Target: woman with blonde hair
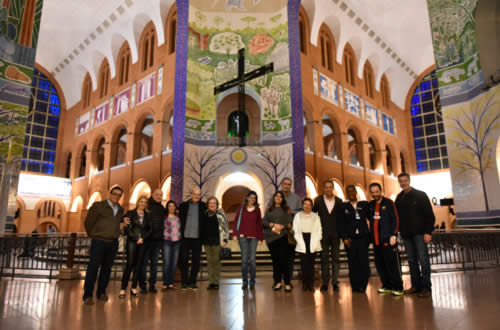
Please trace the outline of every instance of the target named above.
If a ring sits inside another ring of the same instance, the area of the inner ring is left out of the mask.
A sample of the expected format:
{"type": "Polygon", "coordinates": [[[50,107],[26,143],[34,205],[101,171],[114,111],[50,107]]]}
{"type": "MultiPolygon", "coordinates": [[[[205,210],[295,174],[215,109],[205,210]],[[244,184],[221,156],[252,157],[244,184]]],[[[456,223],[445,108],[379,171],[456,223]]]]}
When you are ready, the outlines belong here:
{"type": "Polygon", "coordinates": [[[221,267],[220,255],[221,247],[225,247],[228,242],[229,234],[227,221],[223,210],[219,209],[219,203],[216,197],[212,197],[207,198],[207,209],[202,216],[201,227],[201,240],[206,254],[207,260],[209,283],[208,290],[214,290],[219,289],[219,282],[221,267]]]}
{"type": "Polygon", "coordinates": [[[126,295],[126,292],[131,272],[134,272],[130,294],[137,297],[137,293],[136,289],[141,271],[141,266],[143,262],[145,249],[144,244],[144,240],[150,236],[151,232],[151,221],[149,212],[147,211],[148,201],[148,197],[143,195],[138,198],[136,204],[136,208],[127,212],[124,217],[124,221],[126,218],[130,222],[124,229],[124,233],[127,237],[126,246],[126,253],[127,261],[124,273],[123,274],[119,297],[123,299],[126,295]]]}

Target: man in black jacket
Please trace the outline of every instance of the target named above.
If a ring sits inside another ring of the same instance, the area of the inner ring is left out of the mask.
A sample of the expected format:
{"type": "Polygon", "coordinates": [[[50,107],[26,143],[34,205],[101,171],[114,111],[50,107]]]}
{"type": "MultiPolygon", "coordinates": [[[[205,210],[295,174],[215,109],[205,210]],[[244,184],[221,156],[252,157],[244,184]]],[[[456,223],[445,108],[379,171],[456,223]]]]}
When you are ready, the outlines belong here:
{"type": "Polygon", "coordinates": [[[369,204],[369,214],[371,237],[373,241],[376,268],[382,283],[382,287],[377,290],[382,294],[391,293],[396,296],[401,296],[404,294],[397,248],[397,236],[399,224],[399,218],[393,201],[387,198],[382,195],[382,188],[380,184],[375,182],[369,185],[370,193],[373,199],[369,204]]]}
{"type": "Polygon", "coordinates": [[[322,247],[321,255],[322,271],[322,285],[320,289],[323,292],[328,290],[328,284],[330,280],[330,254],[332,254],[332,262],[331,264],[333,276],[332,283],[334,291],[339,291],[338,280],[339,270],[340,264],[339,260],[340,256],[340,236],[343,231],[344,219],[344,208],[342,200],[333,194],[334,185],[332,180],[326,180],[323,184],[323,190],[324,194],[315,198],[313,210],[319,214],[322,226],[322,239],[321,243],[322,247]]]}
{"type": "Polygon", "coordinates": [[[431,297],[431,268],[427,245],[432,240],[432,232],[434,228],[435,218],[430,201],[425,192],[416,189],[410,186],[410,176],[406,173],[402,173],[397,176],[402,191],[398,195],[396,199],[396,205],[398,213],[400,217],[400,232],[403,238],[409,264],[411,279],[411,288],[405,291],[406,294],[418,293],[418,297],[431,297]]]}
{"type": "Polygon", "coordinates": [[[182,286],[181,290],[186,291],[184,290],[190,289],[196,291],[199,289],[196,283],[200,267],[202,247],[201,236],[201,219],[207,208],[205,203],[201,201],[201,190],[196,186],[192,191],[190,200],[183,202],[179,207],[179,218],[181,222],[181,235],[182,235],[179,260],[179,266],[181,270],[182,280],[182,286]],[[191,269],[189,269],[189,264],[190,254],[191,256],[191,269]]]}
{"type": "Polygon", "coordinates": [[[141,293],[147,293],[148,291],[146,287],[146,269],[149,262],[150,265],[149,292],[156,294],[157,290],[155,287],[157,279],[158,258],[163,245],[164,220],[165,212],[165,207],[161,204],[163,196],[163,191],[160,189],[155,189],[153,192],[151,197],[148,201],[148,209],[151,219],[151,233],[144,243],[145,245],[145,251],[144,262],[142,266],[142,272],[140,281],[141,293]]]}
{"type": "Polygon", "coordinates": [[[354,185],[348,185],[346,190],[348,201],[344,203],[345,213],[345,223],[343,237],[348,258],[350,283],[353,291],[365,293],[370,274],[369,257],[368,249],[370,242],[369,234],[368,217],[369,206],[367,201],[358,201],[356,189],[354,185]]]}

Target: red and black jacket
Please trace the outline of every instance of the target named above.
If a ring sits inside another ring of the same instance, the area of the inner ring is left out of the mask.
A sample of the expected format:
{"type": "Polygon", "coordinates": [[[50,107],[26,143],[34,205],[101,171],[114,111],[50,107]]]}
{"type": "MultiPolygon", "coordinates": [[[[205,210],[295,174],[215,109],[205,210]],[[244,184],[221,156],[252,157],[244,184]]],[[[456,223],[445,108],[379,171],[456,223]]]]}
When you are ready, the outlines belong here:
{"type": "Polygon", "coordinates": [[[389,241],[391,236],[396,236],[399,229],[399,220],[396,208],[394,202],[391,200],[382,196],[379,209],[379,214],[380,218],[375,218],[376,208],[376,203],[373,199],[369,204],[369,211],[368,216],[370,223],[370,235],[373,241],[374,245],[386,245],[389,241]]]}

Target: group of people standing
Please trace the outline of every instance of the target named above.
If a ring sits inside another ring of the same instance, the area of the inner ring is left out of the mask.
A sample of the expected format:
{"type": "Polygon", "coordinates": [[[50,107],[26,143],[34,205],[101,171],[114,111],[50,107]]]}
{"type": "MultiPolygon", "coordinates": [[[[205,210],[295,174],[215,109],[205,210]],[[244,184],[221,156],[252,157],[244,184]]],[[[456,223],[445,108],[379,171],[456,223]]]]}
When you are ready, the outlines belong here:
{"type": "MultiPolygon", "coordinates": [[[[355,185],[346,187],[348,201],[344,202],[334,194],[334,183],[330,180],[323,182],[323,193],[313,200],[309,198],[302,200],[291,190],[292,182],[290,178],[283,179],[279,190],[275,192],[265,208],[263,218],[256,192],[250,191],[236,211],[232,227],[233,239],[239,243],[241,254],[242,290],[254,289],[256,282],[256,261],[257,247],[265,240],[271,254],[273,269],[273,290],[291,291],[296,252],[300,256],[302,287],[304,291],[314,291],[314,264],[319,253],[321,261],[321,292],[328,291],[330,282],[335,292],[339,290],[338,280],[340,267],[340,244],[342,240],[347,254],[351,287],[354,292],[365,292],[370,274],[369,245],[373,244],[376,268],[382,283],[379,293],[399,295],[417,293],[423,297],[431,296],[430,264],[427,246],[431,239],[435,220],[430,201],[425,193],[411,187],[409,174],[402,173],[397,177],[402,189],[395,202],[383,196],[381,184],[373,183],[368,187],[373,201],[358,201],[355,185]],[[402,236],[407,253],[411,277],[411,288],[403,291],[397,247],[398,232],[402,236]]],[[[157,268],[160,249],[163,257],[163,290],[173,289],[177,264],[181,271],[181,290],[199,290],[197,283],[203,246],[207,258],[209,290],[218,289],[221,267],[221,249],[227,246],[229,238],[228,223],[216,197],[209,197],[206,202],[201,201],[201,191],[197,188],[192,190],[190,199],[177,206],[174,201],[168,201],[165,207],[161,204],[163,194],[160,189],[155,190],[150,199],[143,195],[137,200],[136,208],[125,213],[118,202],[123,194],[121,187],[111,188],[109,199],[92,204],[85,221],[85,228],[91,240],[90,257],[85,280],[83,300],[85,304],[93,304],[94,288],[97,279],[97,299],[107,301],[106,289],[118,247],[118,236],[123,233],[127,237],[126,250],[127,259],[119,297],[124,298],[133,271],[131,296],[137,296],[137,284],[141,293],[156,293],[157,268]],[[146,282],[146,271],[148,264],[150,268],[149,287],[146,282]]]]}

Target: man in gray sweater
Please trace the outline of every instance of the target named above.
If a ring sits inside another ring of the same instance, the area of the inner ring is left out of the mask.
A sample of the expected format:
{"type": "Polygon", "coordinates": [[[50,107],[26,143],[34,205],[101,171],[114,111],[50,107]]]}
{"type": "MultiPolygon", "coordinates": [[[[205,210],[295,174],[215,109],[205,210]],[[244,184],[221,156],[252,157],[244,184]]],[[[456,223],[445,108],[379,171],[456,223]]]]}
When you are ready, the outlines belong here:
{"type": "Polygon", "coordinates": [[[106,289],[110,278],[111,269],[118,249],[118,238],[121,232],[123,226],[128,225],[130,219],[126,218],[122,219],[124,213],[123,208],[119,205],[119,201],[124,191],[119,187],[115,187],[111,189],[108,200],[96,202],[91,206],[84,222],[85,229],[91,240],[89,255],[89,263],[86,271],[83,300],[85,305],[94,305],[93,297],[95,282],[98,281],[97,294],[97,298],[103,301],[107,301],[106,289]],[[99,277],[96,276],[99,271],[99,277]]]}

